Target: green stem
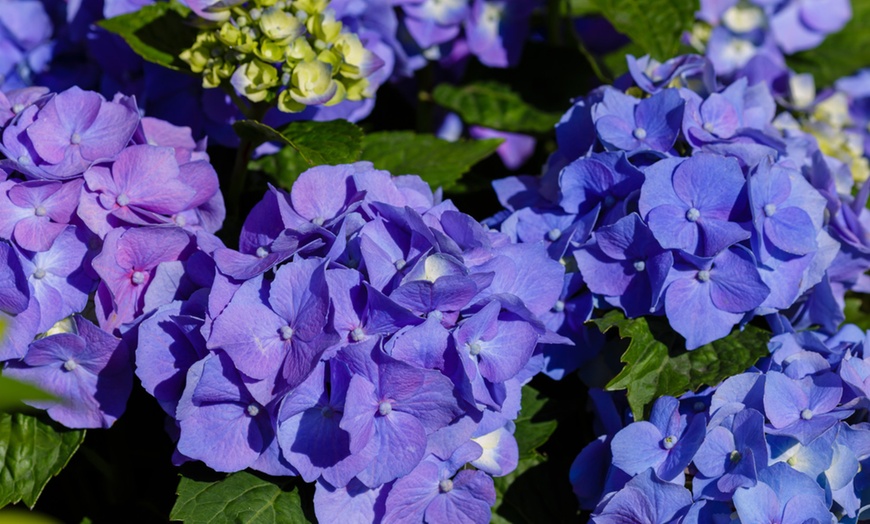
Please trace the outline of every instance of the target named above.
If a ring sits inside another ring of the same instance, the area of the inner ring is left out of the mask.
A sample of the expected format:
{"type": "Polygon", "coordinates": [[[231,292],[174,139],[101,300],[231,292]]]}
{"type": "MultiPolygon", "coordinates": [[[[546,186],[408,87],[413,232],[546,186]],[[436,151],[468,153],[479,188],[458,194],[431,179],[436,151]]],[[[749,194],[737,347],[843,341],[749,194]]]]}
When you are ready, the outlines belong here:
{"type": "MultiPolygon", "coordinates": [[[[236,153],[233,170],[231,175],[229,191],[225,196],[227,200],[229,220],[232,224],[241,224],[240,212],[241,202],[245,189],[249,161],[254,150],[259,144],[249,139],[242,137],[236,153]]],[[[254,103],[245,116],[249,119],[261,122],[271,104],[267,103],[254,103]]]]}
{"type": "Polygon", "coordinates": [[[434,116],[433,114],[435,107],[431,94],[434,87],[434,65],[430,62],[422,69],[417,72],[417,79],[419,88],[418,97],[418,104],[416,126],[418,133],[434,133],[434,116]]]}

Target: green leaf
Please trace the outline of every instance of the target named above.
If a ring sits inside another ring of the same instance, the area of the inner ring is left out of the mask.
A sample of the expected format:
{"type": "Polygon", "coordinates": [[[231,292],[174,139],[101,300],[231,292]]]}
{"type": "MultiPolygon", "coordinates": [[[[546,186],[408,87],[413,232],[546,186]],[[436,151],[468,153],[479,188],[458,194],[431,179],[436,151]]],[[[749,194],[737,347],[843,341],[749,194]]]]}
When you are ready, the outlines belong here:
{"type": "Polygon", "coordinates": [[[309,523],[302,509],[300,496],[296,487],[290,488],[293,480],[287,479],[268,480],[243,470],[216,481],[196,480],[182,476],[177,490],[178,498],[170,514],[170,520],[194,524],[204,523],[213,524],[298,524],[309,523]]]}
{"type": "Polygon", "coordinates": [[[362,149],[363,132],[359,127],[345,120],[334,120],[325,122],[307,121],[293,122],[278,130],[254,120],[242,120],[234,123],[233,127],[239,136],[252,142],[256,145],[269,141],[283,143],[293,148],[309,166],[346,164],[359,160],[362,149]]]}
{"type": "Polygon", "coordinates": [[[857,294],[855,295],[847,295],[845,299],[845,322],[856,325],[863,330],[870,330],[870,306],[870,302],[864,300],[869,295],[857,294]]]}
{"type": "Polygon", "coordinates": [[[380,132],[367,134],[363,140],[362,159],[373,162],[376,168],[389,171],[394,175],[417,174],[433,188],[441,187],[446,190],[450,188],[475,164],[495,152],[503,140],[495,139],[448,142],[428,134],[418,134],[408,131],[380,132]]]}
{"type": "Polygon", "coordinates": [[[628,67],[626,55],[630,54],[636,57],[639,57],[645,54],[644,50],[636,43],[630,42],[617,50],[606,55],[601,60],[612,78],[616,78],[628,72],[628,67]]]}
{"type": "Polygon", "coordinates": [[[266,174],[280,187],[289,191],[295,181],[301,173],[312,167],[293,147],[286,146],[274,154],[261,157],[250,161],[248,165],[249,170],[253,170],[260,171],[266,174]]]}
{"type": "Polygon", "coordinates": [[[729,336],[691,351],[686,351],[684,339],[670,328],[665,319],[653,317],[649,318],[626,319],[620,311],[610,311],[603,318],[592,320],[603,333],[616,326],[620,337],[630,339],[630,344],[620,360],[625,364],[622,370],[607,386],[608,391],[627,389],[628,401],[636,420],[643,420],[645,407],[657,398],[664,395],[678,396],[690,390],[694,391],[705,385],[716,385],[726,378],[743,372],[764,356],[770,353],[767,348],[771,333],[748,324],[742,331],[734,331],[729,336]]]}
{"type": "Polygon", "coordinates": [[[829,36],[816,48],[787,57],[787,64],[793,69],[802,73],[812,73],[817,88],[830,86],[841,77],[851,75],[861,68],[870,64],[870,33],[867,29],[870,24],[870,2],[863,0],[851,1],[853,14],[851,19],[842,30],[829,36]]]}
{"type": "Polygon", "coordinates": [[[189,72],[189,66],[179,58],[180,53],[194,44],[198,30],[184,20],[191,11],[177,2],[159,2],[145,6],[137,11],[97,22],[99,26],[123,38],[131,48],[145,60],[176,70],[189,72]]]}
{"type": "Polygon", "coordinates": [[[84,440],[85,431],[65,429],[53,422],[46,422],[34,416],[21,413],[9,414],[0,412],[0,507],[22,501],[32,509],[49,480],[63,469],[84,440]]]}
{"type": "Polygon", "coordinates": [[[521,410],[515,422],[516,426],[515,436],[519,449],[519,459],[535,458],[537,448],[545,443],[557,428],[557,420],[547,419],[542,411],[549,400],[539,392],[527,384],[522,390],[521,410]]]}
{"type": "Polygon", "coordinates": [[[674,57],[680,46],[680,38],[685,31],[690,30],[694,22],[695,12],[700,8],[698,0],[594,0],[594,3],[605,17],[609,20],[618,31],[626,35],[654,58],[662,61],[674,57]]]}
{"type": "Polygon", "coordinates": [[[484,81],[460,87],[444,83],[437,85],[432,95],[436,103],[459,114],[466,124],[477,125],[508,132],[544,133],[550,132],[561,117],[561,113],[550,113],[539,110],[527,103],[506,84],[490,81],[484,81]]]}
{"type": "Polygon", "coordinates": [[[8,377],[0,376],[0,411],[6,410],[13,407],[20,407],[21,400],[53,400],[55,397],[32,385],[14,380],[8,377]]]}

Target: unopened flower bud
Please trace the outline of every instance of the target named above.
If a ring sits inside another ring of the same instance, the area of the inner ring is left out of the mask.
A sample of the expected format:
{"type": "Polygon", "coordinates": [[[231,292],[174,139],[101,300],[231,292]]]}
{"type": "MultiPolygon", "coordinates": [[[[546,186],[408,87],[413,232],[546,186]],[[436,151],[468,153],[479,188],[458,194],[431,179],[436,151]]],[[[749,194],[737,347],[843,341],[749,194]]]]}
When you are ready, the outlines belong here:
{"type": "Polygon", "coordinates": [[[262,14],[259,20],[259,26],[265,36],[271,39],[284,44],[288,43],[292,40],[304,34],[305,28],[301,22],[294,16],[290,13],[273,6],[265,10],[262,14]]]}

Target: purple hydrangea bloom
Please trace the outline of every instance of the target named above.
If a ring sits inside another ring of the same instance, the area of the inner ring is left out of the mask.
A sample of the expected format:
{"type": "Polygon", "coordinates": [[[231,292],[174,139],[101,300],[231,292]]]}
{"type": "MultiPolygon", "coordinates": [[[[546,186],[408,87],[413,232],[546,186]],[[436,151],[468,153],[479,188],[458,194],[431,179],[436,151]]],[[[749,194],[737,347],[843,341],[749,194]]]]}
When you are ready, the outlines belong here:
{"type": "Polygon", "coordinates": [[[648,98],[640,100],[613,89],[606,89],[601,102],[592,107],[592,115],[599,138],[608,149],[632,151],[647,149],[663,152],[669,151],[677,138],[683,115],[684,102],[676,89],[664,90],[648,98]]]}
{"type": "Polygon", "coordinates": [[[30,251],[46,251],[58,236],[66,229],[79,203],[82,184],[82,180],[73,180],[66,183],[54,181],[35,181],[16,183],[12,181],[0,182],[0,237],[13,240],[23,249],[30,251]]]}
{"type": "Polygon", "coordinates": [[[125,343],[101,330],[80,316],[76,316],[68,322],[69,330],[34,341],[21,361],[9,361],[4,371],[5,376],[37,385],[59,399],[55,401],[26,401],[30,405],[47,410],[50,417],[68,427],[79,428],[106,428],[112,425],[123,412],[132,388],[132,357],[125,343]]]}

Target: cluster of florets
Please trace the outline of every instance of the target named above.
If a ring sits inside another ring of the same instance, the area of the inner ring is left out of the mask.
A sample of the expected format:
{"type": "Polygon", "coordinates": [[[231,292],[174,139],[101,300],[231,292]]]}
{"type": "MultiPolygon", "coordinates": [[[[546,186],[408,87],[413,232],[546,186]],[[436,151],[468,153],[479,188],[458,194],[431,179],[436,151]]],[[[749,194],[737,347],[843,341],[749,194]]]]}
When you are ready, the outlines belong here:
{"type": "Polygon", "coordinates": [[[469,522],[488,522],[495,494],[491,475],[502,476],[516,468],[518,448],[513,436],[522,385],[542,368],[537,343],[557,338],[538,318],[557,302],[563,268],[547,256],[542,245],[512,244],[506,235],[489,230],[445,201],[417,176],[394,177],[363,162],[350,165],[315,167],[301,174],[289,194],[272,188],[248,216],[240,237],[240,252],[220,247],[211,252],[218,271],[209,294],[165,305],[138,326],[137,375],[177,424],[177,461],[198,460],[221,472],[251,468],[274,475],[297,475],[318,485],[314,503],[321,522],[339,521],[350,512],[361,521],[442,522],[461,511],[469,522]]]}
{"type": "Polygon", "coordinates": [[[0,48],[2,55],[0,62],[0,86],[6,89],[18,88],[30,85],[33,75],[42,72],[51,56],[50,46],[53,29],[53,24],[40,0],[23,0],[18,2],[3,2],[0,6],[0,48]]]}
{"type": "MultiPolygon", "coordinates": [[[[403,26],[424,58],[432,60],[445,59],[449,62],[454,62],[471,54],[477,57],[480,62],[491,67],[508,67],[517,64],[528,35],[530,15],[539,4],[540,0],[410,0],[399,3],[403,13],[403,26]]],[[[425,60],[417,66],[425,64],[425,60]]]]}
{"type": "Polygon", "coordinates": [[[345,100],[356,101],[372,96],[367,77],[384,64],[376,55],[364,48],[359,36],[345,29],[325,0],[255,0],[217,9],[212,2],[189,2],[196,13],[218,23],[217,27],[200,32],[194,45],[179,57],[189,64],[193,73],[203,73],[203,87],[216,87],[228,81],[237,93],[254,102],[270,102],[277,99],[277,107],[283,112],[299,112],[311,105],[335,105],[345,100]]]}
{"type": "Polygon", "coordinates": [[[852,16],[850,0],[833,0],[821,2],[802,0],[701,0],[701,8],[697,14],[698,21],[687,41],[706,55],[714,66],[717,74],[729,79],[747,76],[752,82],[765,81],[769,83],[786,74],[785,56],[816,47],[829,35],[842,29],[852,16]]]}
{"type": "Polygon", "coordinates": [[[519,242],[547,243],[550,254],[569,269],[565,290],[557,309],[567,324],[549,327],[569,337],[582,335],[582,324],[592,312],[592,293],[599,308],[618,307],[629,317],[663,313],[691,350],[729,334],[732,327],[757,315],[785,314],[796,325],[820,324],[830,334],[842,320],[843,292],[862,286],[861,275],[870,265],[863,235],[867,186],[854,198],[849,166],[824,155],[813,136],[797,127],[775,126],[776,105],[766,85],[740,79],[725,87],[716,85],[709,62],[701,57],[685,56],[660,65],[629,57],[634,86],[626,92],[607,86],[579,99],[556,127],[559,150],[552,156],[543,178],[517,177],[495,183],[501,201],[508,210],[490,221],[519,242]]]}
{"type": "Polygon", "coordinates": [[[208,261],[199,257],[197,234],[208,241],[223,221],[224,209],[215,171],[208,163],[203,144],[195,144],[188,131],[151,118],[141,118],[134,100],[120,95],[110,102],[95,93],[73,88],[55,95],[42,88],[28,88],[0,95],[0,154],[0,239],[5,283],[0,313],[9,328],[0,347],[0,362],[4,362],[4,373],[32,382],[58,397],[57,401],[38,403],[52,418],[70,427],[107,427],[122,413],[133,382],[132,354],[118,336],[150,310],[176,299],[185,297],[208,282],[208,261]],[[92,299],[100,329],[80,315],[92,299]]]}
{"type": "Polygon", "coordinates": [[[867,350],[870,334],[848,324],[832,337],[810,332],[779,334],[770,341],[771,354],[745,373],[728,378],[714,390],[679,398],[662,397],[654,403],[648,420],[621,426],[621,418],[611,403],[599,402],[607,430],[580,453],[572,467],[572,483],[583,508],[594,510],[592,522],[638,521],[695,523],[728,522],[737,517],[742,522],[822,523],[835,522],[856,523],[870,493],[870,427],[867,423],[870,359],[867,350]]]}

